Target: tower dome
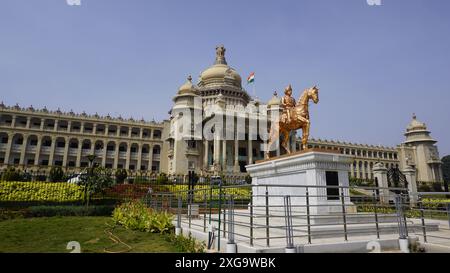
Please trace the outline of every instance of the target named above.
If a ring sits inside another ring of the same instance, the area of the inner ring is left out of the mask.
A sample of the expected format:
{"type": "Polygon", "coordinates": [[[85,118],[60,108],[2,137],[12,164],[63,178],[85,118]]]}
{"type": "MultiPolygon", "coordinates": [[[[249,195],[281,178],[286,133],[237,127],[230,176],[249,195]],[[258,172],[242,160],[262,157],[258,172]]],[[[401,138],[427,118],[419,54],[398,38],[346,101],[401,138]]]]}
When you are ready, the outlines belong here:
{"type": "Polygon", "coordinates": [[[182,95],[191,93],[195,93],[196,91],[196,89],[193,83],[192,82],[192,77],[190,76],[188,76],[187,81],[180,87],[178,91],[178,95],[182,95]]]}
{"type": "Polygon", "coordinates": [[[200,76],[199,86],[208,86],[218,84],[229,84],[239,88],[243,87],[242,86],[242,79],[240,75],[236,72],[237,71],[226,64],[225,54],[226,48],[222,45],[216,47],[216,59],[214,65],[213,65],[202,72],[200,76]]]}
{"type": "Polygon", "coordinates": [[[275,91],[272,98],[269,101],[267,105],[269,107],[275,106],[279,106],[281,101],[280,102],[280,98],[278,96],[276,91],[275,91]]]}
{"type": "Polygon", "coordinates": [[[436,143],[436,142],[430,135],[430,131],[428,131],[425,123],[418,121],[416,116],[417,115],[413,114],[413,118],[406,130],[405,137],[406,135],[406,141],[403,143],[410,143],[410,144],[414,143],[423,142],[436,143]]]}

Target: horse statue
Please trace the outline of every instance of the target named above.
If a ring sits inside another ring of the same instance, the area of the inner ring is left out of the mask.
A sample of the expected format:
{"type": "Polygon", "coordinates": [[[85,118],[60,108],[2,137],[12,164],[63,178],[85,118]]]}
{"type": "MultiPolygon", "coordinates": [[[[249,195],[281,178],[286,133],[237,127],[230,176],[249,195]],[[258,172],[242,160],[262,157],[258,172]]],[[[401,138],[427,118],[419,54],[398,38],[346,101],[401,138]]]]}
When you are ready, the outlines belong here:
{"type": "Polygon", "coordinates": [[[309,136],[310,126],[310,121],[308,108],[310,99],[316,104],[319,102],[319,88],[315,86],[305,90],[298,101],[295,106],[284,110],[277,120],[273,121],[271,126],[267,148],[265,154],[265,158],[269,159],[270,148],[273,144],[273,143],[279,139],[280,135],[283,136],[283,140],[280,145],[285,149],[288,154],[291,154],[291,150],[288,144],[289,140],[290,132],[302,129],[302,149],[306,150],[309,136]]]}

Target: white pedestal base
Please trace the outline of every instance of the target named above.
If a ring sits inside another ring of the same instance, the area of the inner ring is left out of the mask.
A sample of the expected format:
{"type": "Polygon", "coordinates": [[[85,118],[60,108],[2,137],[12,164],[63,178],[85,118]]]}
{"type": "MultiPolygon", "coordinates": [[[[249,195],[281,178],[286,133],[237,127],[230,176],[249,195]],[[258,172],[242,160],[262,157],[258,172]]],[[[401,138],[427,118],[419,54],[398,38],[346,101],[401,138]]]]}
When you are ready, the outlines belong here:
{"type": "MultiPolygon", "coordinates": [[[[253,190],[253,199],[254,211],[260,212],[265,212],[266,200],[266,190],[268,193],[269,213],[278,215],[284,212],[284,196],[288,195],[291,196],[292,211],[298,213],[306,213],[306,208],[307,200],[306,196],[307,190],[309,195],[309,207],[311,216],[318,215],[325,215],[342,213],[342,199],[338,196],[342,193],[341,189],[334,189],[326,188],[326,186],[349,186],[349,180],[348,175],[350,168],[351,156],[319,150],[307,150],[298,153],[262,161],[255,164],[246,166],[248,172],[252,178],[253,190]],[[329,177],[335,177],[332,182],[329,177]]],[[[349,191],[347,187],[343,191],[345,196],[344,200],[346,212],[355,212],[355,208],[350,201],[349,191]]]]}

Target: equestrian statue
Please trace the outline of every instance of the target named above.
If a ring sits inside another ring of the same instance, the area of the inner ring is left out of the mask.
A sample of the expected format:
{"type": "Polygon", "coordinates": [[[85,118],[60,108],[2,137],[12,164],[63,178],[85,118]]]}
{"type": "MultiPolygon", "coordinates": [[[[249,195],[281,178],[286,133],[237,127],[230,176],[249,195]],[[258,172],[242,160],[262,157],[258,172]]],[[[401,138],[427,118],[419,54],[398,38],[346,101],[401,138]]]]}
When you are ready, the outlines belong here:
{"type": "Polygon", "coordinates": [[[316,104],[319,102],[319,88],[315,86],[305,90],[298,101],[297,103],[292,96],[292,88],[290,84],[289,86],[285,88],[285,95],[281,100],[280,106],[282,111],[278,119],[272,121],[272,124],[270,129],[268,145],[264,157],[269,158],[270,147],[282,136],[283,138],[281,145],[286,151],[289,154],[291,154],[291,150],[289,146],[289,137],[291,132],[302,128],[302,149],[306,151],[309,136],[310,126],[310,120],[308,108],[310,99],[316,104]]]}

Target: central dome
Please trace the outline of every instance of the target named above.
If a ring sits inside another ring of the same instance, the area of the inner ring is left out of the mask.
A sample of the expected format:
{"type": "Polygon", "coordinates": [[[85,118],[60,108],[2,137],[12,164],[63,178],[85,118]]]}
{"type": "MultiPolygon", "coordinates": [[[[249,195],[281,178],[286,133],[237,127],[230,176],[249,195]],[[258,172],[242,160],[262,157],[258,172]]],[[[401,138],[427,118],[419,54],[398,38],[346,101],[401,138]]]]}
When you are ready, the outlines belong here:
{"type": "Polygon", "coordinates": [[[206,86],[220,84],[230,84],[239,88],[243,87],[241,83],[242,81],[241,76],[234,69],[227,65],[225,58],[225,53],[226,49],[222,46],[218,46],[216,49],[216,59],[214,65],[210,67],[201,73],[200,78],[199,86],[206,86]]]}

